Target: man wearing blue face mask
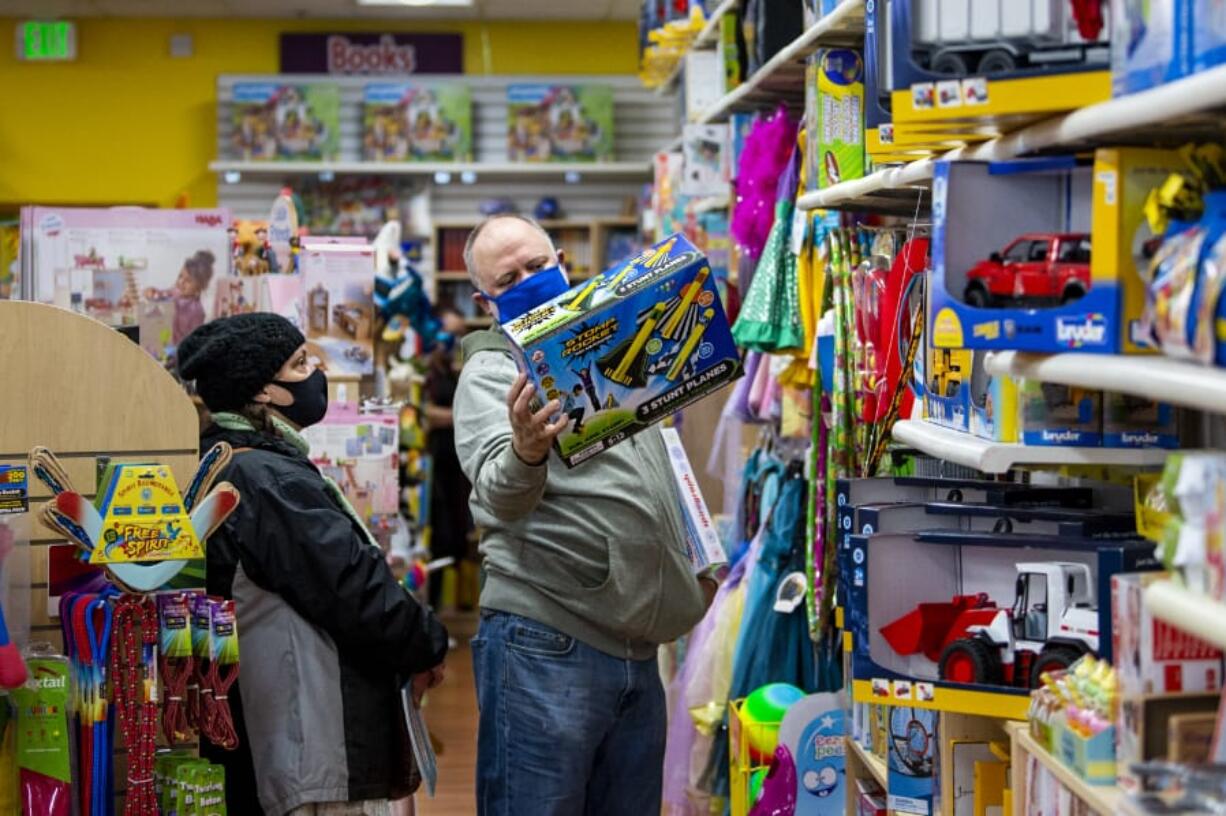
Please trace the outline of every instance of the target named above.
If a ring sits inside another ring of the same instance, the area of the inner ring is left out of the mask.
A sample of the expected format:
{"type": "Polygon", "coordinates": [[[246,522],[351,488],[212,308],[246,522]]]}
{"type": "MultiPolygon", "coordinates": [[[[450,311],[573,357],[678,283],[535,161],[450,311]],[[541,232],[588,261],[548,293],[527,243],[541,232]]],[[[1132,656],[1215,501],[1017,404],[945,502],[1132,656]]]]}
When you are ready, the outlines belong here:
{"type": "MultiPolygon", "coordinates": [[[[716,588],[712,580],[695,578],[684,552],[684,532],[667,455],[658,429],[647,430],[569,470],[552,450],[553,439],[573,421],[557,399],[534,410],[535,389],[517,369],[507,339],[496,329],[469,334],[463,341],[465,360],[454,404],[457,454],[473,488],[470,506],[482,536],[480,548],[483,559],[482,619],[472,646],[480,714],[477,779],[478,814],[493,816],[651,813],[659,812],[666,727],[665,701],[656,658],[657,647],[689,631],[702,616],[716,588]]],[[[567,289],[563,256],[537,222],[515,214],[483,221],[471,234],[464,254],[478,304],[498,322],[506,322],[567,289]]],[[[558,387],[582,400],[584,386],[558,387]]]]}

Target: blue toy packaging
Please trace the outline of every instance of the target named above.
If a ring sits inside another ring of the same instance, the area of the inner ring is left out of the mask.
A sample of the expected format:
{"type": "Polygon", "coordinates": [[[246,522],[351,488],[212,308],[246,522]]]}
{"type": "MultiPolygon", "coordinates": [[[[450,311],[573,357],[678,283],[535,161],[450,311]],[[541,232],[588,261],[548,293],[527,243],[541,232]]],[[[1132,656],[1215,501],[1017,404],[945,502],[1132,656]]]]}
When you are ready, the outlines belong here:
{"type": "Polygon", "coordinates": [[[924,374],[924,412],[927,420],[938,425],[961,431],[970,431],[970,389],[965,387],[971,378],[972,354],[964,349],[939,349],[928,346],[924,374]]]}
{"type": "Polygon", "coordinates": [[[1124,0],[1113,0],[1111,8],[1113,92],[1117,96],[1147,90],[1210,68],[1226,63],[1226,4],[1220,0],[1151,0],[1141,3],[1124,0]]]}
{"type": "Polygon", "coordinates": [[[502,326],[515,351],[519,367],[528,374],[542,403],[557,399],[573,422],[556,440],[559,455],[570,468],[575,466],[741,376],[742,366],[709,264],[698,249],[679,233],[502,326]]]}
{"type": "Polygon", "coordinates": [[[1102,392],[1055,383],[1042,382],[1037,380],[1023,380],[1020,389],[1021,423],[1021,440],[1025,445],[1053,447],[1099,447],[1102,443],[1102,392]]]}
{"type": "Polygon", "coordinates": [[[1190,0],[1151,0],[1147,3],[1113,0],[1111,5],[1113,94],[1118,96],[1148,89],[1190,74],[1189,47],[1187,41],[1190,25],[1188,19],[1192,9],[1190,0]]]}
{"type": "Polygon", "coordinates": [[[993,376],[986,371],[985,364],[986,352],[974,352],[973,356],[968,397],[969,409],[969,430],[973,435],[996,442],[1011,444],[1017,442],[1018,429],[1017,420],[1018,382],[1013,378],[1008,376],[993,376]]]}
{"type": "Polygon", "coordinates": [[[928,329],[934,348],[991,350],[1008,349],[1046,353],[1073,351],[1105,353],[1147,353],[1155,350],[1142,325],[1146,296],[1146,259],[1142,253],[1153,237],[1144,218],[1144,205],[1149,193],[1186,164],[1177,151],[1131,148],[1097,150],[1092,168],[1068,157],[986,163],[941,161],[934,167],[932,267],[928,329]]]}
{"type": "Polygon", "coordinates": [[[1226,63],[1226,3],[1221,0],[1191,0],[1193,8],[1191,16],[1192,71],[1202,71],[1226,63]]]}
{"type": "Polygon", "coordinates": [[[937,813],[933,800],[939,795],[935,771],[938,748],[938,712],[928,709],[914,708],[907,706],[893,706],[888,709],[889,720],[888,771],[888,807],[890,811],[926,816],[937,813]]]}
{"type": "Polygon", "coordinates": [[[1112,392],[1103,392],[1103,446],[1119,448],[1177,448],[1179,444],[1177,413],[1172,405],[1136,396],[1112,392]]]}

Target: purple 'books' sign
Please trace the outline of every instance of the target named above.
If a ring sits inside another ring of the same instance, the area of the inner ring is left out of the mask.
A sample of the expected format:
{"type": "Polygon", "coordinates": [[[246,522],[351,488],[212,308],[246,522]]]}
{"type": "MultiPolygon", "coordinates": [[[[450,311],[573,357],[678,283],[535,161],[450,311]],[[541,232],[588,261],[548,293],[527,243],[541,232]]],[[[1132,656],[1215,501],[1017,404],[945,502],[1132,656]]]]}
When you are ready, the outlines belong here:
{"type": "Polygon", "coordinates": [[[457,74],[463,72],[463,38],[460,34],[350,33],[281,33],[280,38],[280,70],[282,74],[389,75],[422,74],[457,74]]]}

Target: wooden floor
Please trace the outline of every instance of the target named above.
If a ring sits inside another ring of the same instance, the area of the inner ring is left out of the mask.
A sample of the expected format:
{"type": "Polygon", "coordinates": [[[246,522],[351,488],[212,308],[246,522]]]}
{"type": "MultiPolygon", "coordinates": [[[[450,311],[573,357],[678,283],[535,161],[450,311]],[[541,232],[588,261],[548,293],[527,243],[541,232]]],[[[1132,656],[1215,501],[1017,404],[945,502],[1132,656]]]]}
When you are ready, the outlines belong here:
{"type": "Polygon", "coordinates": [[[435,797],[431,800],[422,791],[417,798],[417,813],[421,816],[470,816],[476,813],[474,786],[477,749],[477,715],[475,689],[468,640],[475,632],[477,621],[476,612],[443,618],[458,646],[448,655],[446,682],[430,693],[425,710],[426,721],[432,734],[443,745],[438,757],[439,777],[435,797]]]}

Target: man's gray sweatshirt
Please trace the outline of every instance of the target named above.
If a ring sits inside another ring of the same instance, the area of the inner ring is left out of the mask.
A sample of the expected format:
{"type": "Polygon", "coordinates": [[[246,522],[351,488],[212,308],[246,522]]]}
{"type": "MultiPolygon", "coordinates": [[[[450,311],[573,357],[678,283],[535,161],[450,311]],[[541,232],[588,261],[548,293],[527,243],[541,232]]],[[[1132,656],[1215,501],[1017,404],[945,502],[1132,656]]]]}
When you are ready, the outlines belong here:
{"type": "Polygon", "coordinates": [[[465,360],[454,401],[455,440],[461,466],[473,485],[470,504],[481,538],[485,580],[480,599],[483,608],[521,615],[559,630],[607,654],[638,659],[652,657],[658,644],[669,642],[690,630],[705,614],[703,594],[684,551],[684,527],[667,453],[658,428],[648,429],[569,470],[553,451],[543,465],[528,465],[514,452],[506,397],[518,373],[507,340],[497,331],[478,331],[463,338],[465,360]]]}

